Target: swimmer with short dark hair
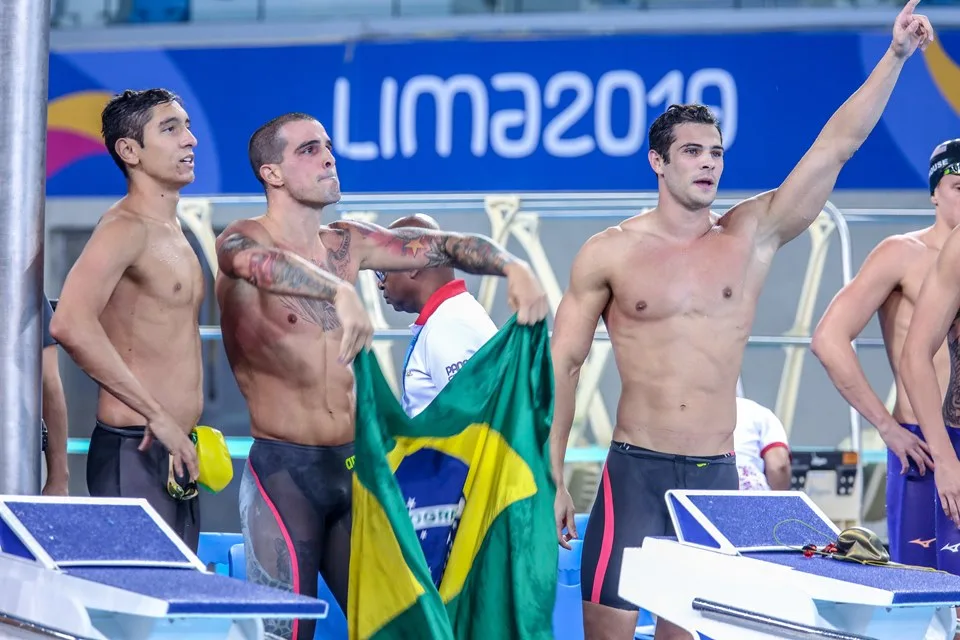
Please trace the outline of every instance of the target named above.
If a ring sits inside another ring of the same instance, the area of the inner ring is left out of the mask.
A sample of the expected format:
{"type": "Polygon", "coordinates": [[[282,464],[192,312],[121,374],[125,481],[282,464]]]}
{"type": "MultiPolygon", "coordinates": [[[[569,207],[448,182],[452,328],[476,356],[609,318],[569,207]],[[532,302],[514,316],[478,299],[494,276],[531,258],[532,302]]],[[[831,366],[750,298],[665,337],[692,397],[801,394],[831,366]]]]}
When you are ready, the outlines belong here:
{"type": "MultiPolygon", "coordinates": [[[[508,281],[508,299],[522,324],[532,324],[547,316],[546,298],[529,266],[483,236],[415,228],[393,229],[350,220],[323,224],[322,209],[339,202],[341,195],[332,142],[321,122],[306,114],[290,113],[270,121],[254,132],[249,144],[250,165],[266,193],[267,209],[264,215],[231,223],[216,240],[220,269],[216,285],[225,351],[251,416],[252,445],[240,488],[241,525],[245,541],[248,580],[316,596],[318,570],[340,605],[346,611],[350,547],[355,415],[354,379],[350,364],[359,350],[372,344],[372,326],[353,286],[360,269],[395,271],[450,266],[470,273],[505,276],[508,281]]],[[[267,632],[294,640],[313,638],[314,620],[265,620],[267,632]]]]}
{"type": "Polygon", "coordinates": [[[179,97],[165,89],[127,90],[109,101],[102,113],[103,134],[109,153],[126,178],[128,193],[104,214],[66,278],[51,324],[51,333],[81,369],[100,385],[95,429],[91,436],[87,465],[87,485],[91,496],[145,498],[191,549],[196,550],[200,534],[199,508],[194,481],[199,475],[197,452],[189,436],[201,414],[203,405],[201,344],[198,318],[205,287],[201,265],[176,216],[180,190],[194,181],[194,151],[197,141],[190,129],[190,120],[179,97]]]}
{"type": "MultiPolygon", "coordinates": [[[[593,640],[628,640],[634,636],[639,608],[619,595],[623,549],[641,546],[645,537],[674,535],[663,494],[670,489],[739,489],[734,453],[737,382],[759,295],[778,249],[805,231],[819,217],[842,169],[877,124],[907,58],[934,38],[928,19],[913,13],[918,0],[911,0],[895,20],[890,47],[865,82],[831,117],[814,143],[779,188],[738,203],[718,220],[711,212],[725,161],[720,126],[704,105],[672,106],[650,125],[648,160],[658,180],[659,201],[655,208],[591,237],[574,259],[569,284],[555,317],[552,349],[556,390],[551,450],[557,494],[555,509],[558,541],[564,547],[577,535],[573,500],[564,485],[563,463],[575,411],[576,390],[580,369],[591,349],[599,319],[603,317],[611,340],[622,386],[614,434],[583,543],[581,579],[585,636],[593,640]]],[[[656,628],[656,640],[690,638],[689,634],[661,615],[656,628]]],[[[647,580],[662,580],[668,593],[670,580],[689,580],[685,577],[646,576],[647,580]]]]}
{"type": "MultiPolygon", "coordinates": [[[[926,508],[936,514],[935,533],[935,544],[938,555],[937,568],[960,575],[960,559],[955,551],[960,542],[960,422],[960,225],[947,237],[934,264],[924,280],[900,358],[900,368],[904,387],[915,412],[923,438],[928,445],[933,462],[935,488],[934,503],[926,508]],[[946,339],[950,363],[949,381],[944,386],[938,378],[935,359],[946,339]]],[[[947,142],[935,152],[930,171],[932,197],[939,208],[960,209],[960,139],[947,142]]],[[[921,505],[910,510],[920,518],[921,505]]]]}
{"type": "MultiPolygon", "coordinates": [[[[960,201],[953,182],[957,177],[942,180],[942,161],[952,156],[945,152],[958,146],[955,142],[938,145],[930,159],[930,195],[935,208],[935,222],[926,228],[885,238],[870,252],[857,274],[833,299],[814,332],[811,350],[820,360],[837,389],[847,402],[876,427],[888,450],[886,493],[888,534],[891,557],[895,562],[937,568],[942,552],[932,542],[936,540],[935,502],[934,462],[904,385],[900,367],[908,330],[916,316],[921,287],[949,235],[960,223],[960,201]],[[879,318],[879,325],[896,386],[896,400],[891,414],[870,386],[851,344],[862,331],[875,312],[879,318]]],[[[949,357],[943,339],[932,358],[939,389],[946,389],[950,374],[949,357]]]]}

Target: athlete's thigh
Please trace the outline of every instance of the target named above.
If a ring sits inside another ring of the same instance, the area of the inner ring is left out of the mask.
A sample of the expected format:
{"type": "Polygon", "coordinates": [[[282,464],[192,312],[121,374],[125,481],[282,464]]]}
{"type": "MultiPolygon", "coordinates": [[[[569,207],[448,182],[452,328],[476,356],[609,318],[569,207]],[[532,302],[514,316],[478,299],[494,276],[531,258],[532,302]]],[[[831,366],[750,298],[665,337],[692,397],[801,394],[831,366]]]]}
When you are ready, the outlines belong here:
{"type": "Polygon", "coordinates": [[[669,519],[663,495],[674,477],[673,464],[665,460],[635,456],[612,448],[604,465],[600,485],[583,542],[581,564],[581,592],[583,601],[635,612],[638,607],[619,596],[620,570],[624,548],[640,547],[647,536],[662,536],[670,534],[669,519]]]}
{"type": "MultiPolygon", "coordinates": [[[[255,457],[252,452],[245,467],[240,490],[241,527],[244,539],[248,581],[274,587],[313,597],[317,596],[317,579],[319,568],[319,551],[323,542],[322,525],[311,504],[283,468],[273,471],[256,470],[258,465],[250,463],[255,457]]],[[[313,637],[315,622],[311,620],[264,620],[265,631],[289,640],[305,640],[313,637]]]]}

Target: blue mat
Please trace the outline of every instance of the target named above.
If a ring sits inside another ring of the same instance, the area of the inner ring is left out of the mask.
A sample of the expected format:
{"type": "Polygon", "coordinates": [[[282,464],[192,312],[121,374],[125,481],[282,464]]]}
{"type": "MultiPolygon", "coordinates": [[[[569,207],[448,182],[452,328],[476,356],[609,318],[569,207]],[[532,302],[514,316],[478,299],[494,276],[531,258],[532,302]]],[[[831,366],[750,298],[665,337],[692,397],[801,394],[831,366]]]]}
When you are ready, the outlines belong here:
{"type": "Polygon", "coordinates": [[[131,505],[28,502],[9,501],[5,503],[7,507],[57,564],[100,561],[129,562],[186,563],[190,561],[141,506],[131,505]],[[136,539],[136,545],[124,543],[136,539]]]}
{"type": "Polygon", "coordinates": [[[800,548],[811,543],[821,546],[836,540],[837,534],[827,522],[805,502],[803,496],[776,497],[743,493],[736,495],[694,495],[688,496],[691,503],[702,512],[727,540],[737,549],[763,547],[800,548]]]}
{"type": "Polygon", "coordinates": [[[859,563],[818,556],[807,558],[800,553],[782,552],[749,552],[742,555],[748,558],[789,566],[796,570],[820,576],[893,592],[893,604],[913,604],[937,602],[956,602],[960,597],[960,577],[948,573],[889,567],[863,565],[859,563]]]}

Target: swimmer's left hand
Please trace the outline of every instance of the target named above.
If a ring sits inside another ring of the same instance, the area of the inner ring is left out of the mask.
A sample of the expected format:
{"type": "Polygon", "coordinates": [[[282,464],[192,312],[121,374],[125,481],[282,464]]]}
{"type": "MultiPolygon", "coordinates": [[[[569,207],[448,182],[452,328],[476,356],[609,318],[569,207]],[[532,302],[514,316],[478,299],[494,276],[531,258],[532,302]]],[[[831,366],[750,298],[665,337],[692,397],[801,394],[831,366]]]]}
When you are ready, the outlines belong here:
{"type": "Polygon", "coordinates": [[[905,58],[913,54],[918,47],[923,52],[934,39],[933,28],[928,18],[923,15],[915,14],[914,11],[920,0],[910,0],[897,17],[894,26],[891,48],[898,57],[905,58]]]}
{"type": "Polygon", "coordinates": [[[511,309],[517,313],[517,322],[522,325],[531,325],[545,318],[548,310],[547,298],[535,275],[529,265],[524,262],[514,262],[507,265],[504,270],[508,283],[508,303],[511,309]]]}
{"type": "Polygon", "coordinates": [[[52,479],[48,478],[42,490],[42,496],[54,496],[65,497],[69,496],[69,489],[67,480],[52,479]]]}

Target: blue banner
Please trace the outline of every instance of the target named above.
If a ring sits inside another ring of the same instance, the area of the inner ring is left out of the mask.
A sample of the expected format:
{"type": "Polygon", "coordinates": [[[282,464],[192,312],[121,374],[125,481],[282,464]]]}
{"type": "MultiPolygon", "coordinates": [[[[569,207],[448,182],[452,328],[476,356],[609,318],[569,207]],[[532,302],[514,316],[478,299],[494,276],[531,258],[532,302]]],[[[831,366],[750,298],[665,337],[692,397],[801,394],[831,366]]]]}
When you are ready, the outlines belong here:
{"type": "MultiPolygon", "coordinates": [[[[589,190],[655,190],[656,182],[647,159],[647,128],[671,102],[702,102],[714,108],[721,120],[727,154],[720,189],[759,190],[777,187],[799,160],[832,114],[865,79],[890,43],[887,33],[838,32],[705,35],[635,35],[517,40],[467,39],[294,46],[53,53],[51,57],[48,145],[48,196],[114,195],[124,192],[123,178],[106,153],[99,135],[101,108],[111,94],[127,88],[166,87],[182,95],[198,138],[195,181],[186,194],[262,193],[247,160],[247,139],[260,124],[287,111],[305,111],[322,120],[333,139],[343,190],[348,193],[395,192],[589,190]]],[[[881,123],[840,175],[839,189],[924,189],[927,161],[935,144],[960,135],[960,69],[950,56],[960,56],[960,31],[942,32],[928,50],[909,59],[881,123]]]]}

